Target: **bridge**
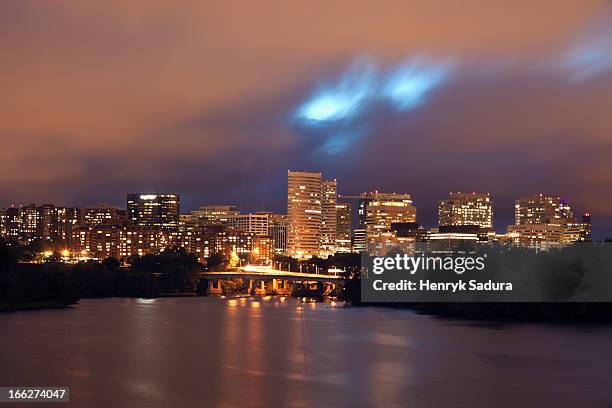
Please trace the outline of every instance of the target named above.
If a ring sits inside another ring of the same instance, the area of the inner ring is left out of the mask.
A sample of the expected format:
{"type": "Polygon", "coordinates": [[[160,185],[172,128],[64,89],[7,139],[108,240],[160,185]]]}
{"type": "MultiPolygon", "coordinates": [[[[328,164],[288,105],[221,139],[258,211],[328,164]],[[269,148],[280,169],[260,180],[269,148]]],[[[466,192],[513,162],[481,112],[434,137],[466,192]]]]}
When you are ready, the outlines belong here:
{"type": "Polygon", "coordinates": [[[344,279],[336,273],[332,274],[327,273],[323,274],[286,271],[275,269],[269,266],[258,266],[249,265],[235,270],[202,272],[200,276],[208,281],[207,294],[223,294],[223,283],[231,279],[242,279],[243,283],[242,291],[248,294],[267,295],[275,294],[288,295],[300,291],[308,291],[328,295],[343,284],[344,279]]]}

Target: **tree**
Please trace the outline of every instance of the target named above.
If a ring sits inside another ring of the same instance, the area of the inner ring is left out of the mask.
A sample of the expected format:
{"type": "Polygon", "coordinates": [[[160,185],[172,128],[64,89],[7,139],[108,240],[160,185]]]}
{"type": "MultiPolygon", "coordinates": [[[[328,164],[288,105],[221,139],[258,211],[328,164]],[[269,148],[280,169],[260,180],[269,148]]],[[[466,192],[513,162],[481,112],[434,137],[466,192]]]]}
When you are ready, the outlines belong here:
{"type": "Polygon", "coordinates": [[[109,271],[114,272],[119,269],[120,265],[121,267],[120,261],[113,257],[107,257],[102,261],[102,265],[104,265],[109,271]]]}
{"type": "Polygon", "coordinates": [[[4,239],[0,237],[0,271],[12,269],[16,263],[16,257],[14,251],[9,247],[4,239]]]}
{"type": "Polygon", "coordinates": [[[220,252],[213,252],[209,257],[206,264],[207,271],[219,271],[226,268],[228,264],[228,260],[224,254],[220,252]]]}

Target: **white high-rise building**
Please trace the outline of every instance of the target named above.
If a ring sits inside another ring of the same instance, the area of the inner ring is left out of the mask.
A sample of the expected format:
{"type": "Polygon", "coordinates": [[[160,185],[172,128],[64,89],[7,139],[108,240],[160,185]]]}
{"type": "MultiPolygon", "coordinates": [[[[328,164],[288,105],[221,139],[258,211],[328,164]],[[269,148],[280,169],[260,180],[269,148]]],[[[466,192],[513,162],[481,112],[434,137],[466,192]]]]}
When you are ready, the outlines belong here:
{"type": "Polygon", "coordinates": [[[288,254],[293,257],[300,258],[307,258],[315,256],[327,256],[335,251],[336,229],[336,181],[323,181],[320,172],[298,172],[288,171],[288,211],[287,215],[288,227],[288,254]]]}

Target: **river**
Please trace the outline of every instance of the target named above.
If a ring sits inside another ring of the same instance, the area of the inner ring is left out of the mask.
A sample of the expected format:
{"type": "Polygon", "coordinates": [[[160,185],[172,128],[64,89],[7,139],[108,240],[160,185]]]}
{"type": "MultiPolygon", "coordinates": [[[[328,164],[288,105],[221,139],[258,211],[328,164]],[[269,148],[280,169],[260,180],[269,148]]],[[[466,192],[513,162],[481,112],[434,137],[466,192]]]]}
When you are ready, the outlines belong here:
{"type": "Polygon", "coordinates": [[[356,308],[332,308],[326,303],[301,304],[290,298],[232,298],[199,297],[189,298],[84,300],[70,309],[21,312],[0,314],[0,386],[70,386],[71,407],[136,407],[249,406],[339,407],[348,406],[396,407],[509,407],[612,406],[612,327],[593,326],[562,326],[535,324],[493,325],[435,318],[406,311],[372,307],[356,308]]]}

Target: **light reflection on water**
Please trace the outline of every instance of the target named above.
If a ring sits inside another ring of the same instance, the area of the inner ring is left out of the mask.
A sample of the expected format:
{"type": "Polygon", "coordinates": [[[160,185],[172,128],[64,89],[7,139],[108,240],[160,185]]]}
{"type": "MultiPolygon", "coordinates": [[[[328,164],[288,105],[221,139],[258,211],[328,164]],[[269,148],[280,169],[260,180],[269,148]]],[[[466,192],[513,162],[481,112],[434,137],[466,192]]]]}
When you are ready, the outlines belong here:
{"type": "Polygon", "coordinates": [[[333,308],[323,303],[299,303],[291,297],[245,297],[221,298],[118,299],[85,300],[72,309],[0,314],[0,385],[66,385],[71,387],[72,405],[92,407],[141,406],[347,406],[490,406],[493,400],[496,406],[608,406],[612,401],[609,392],[612,375],[612,329],[604,327],[583,328],[528,324],[489,327],[416,315],[408,311],[376,308],[333,308]]]}

